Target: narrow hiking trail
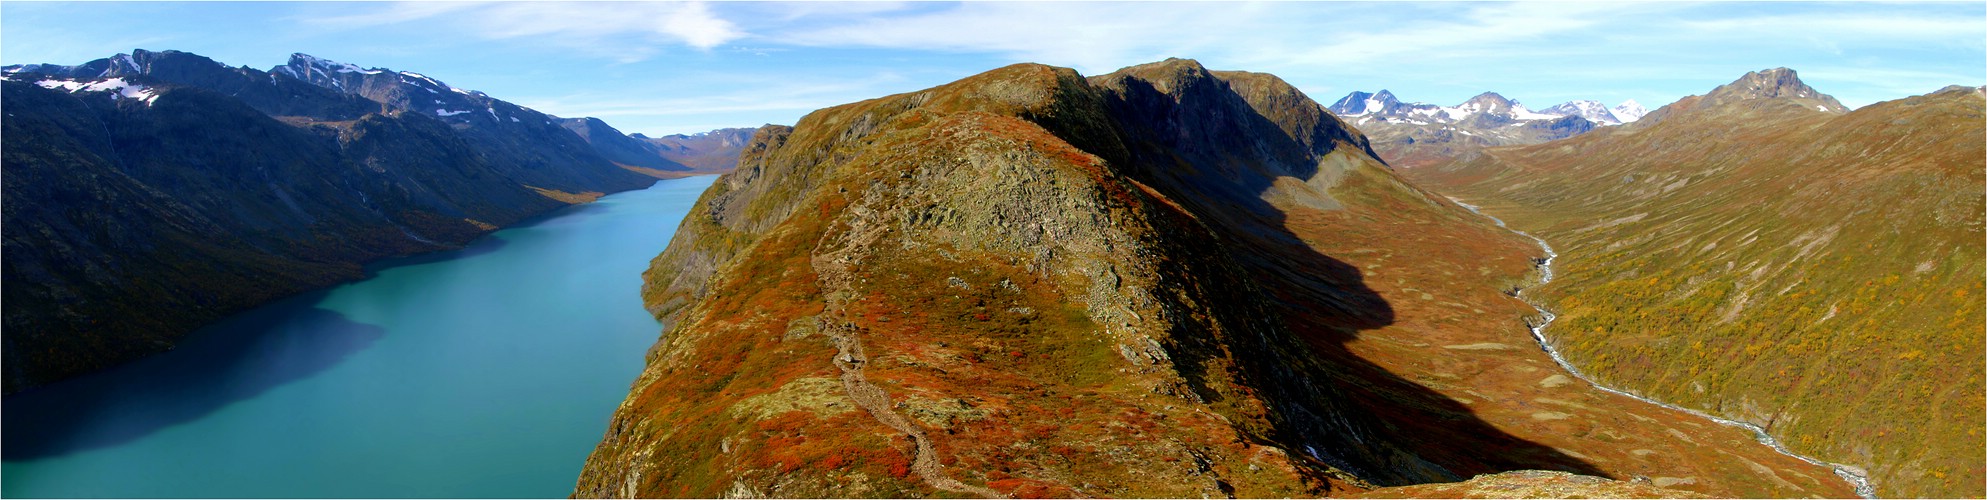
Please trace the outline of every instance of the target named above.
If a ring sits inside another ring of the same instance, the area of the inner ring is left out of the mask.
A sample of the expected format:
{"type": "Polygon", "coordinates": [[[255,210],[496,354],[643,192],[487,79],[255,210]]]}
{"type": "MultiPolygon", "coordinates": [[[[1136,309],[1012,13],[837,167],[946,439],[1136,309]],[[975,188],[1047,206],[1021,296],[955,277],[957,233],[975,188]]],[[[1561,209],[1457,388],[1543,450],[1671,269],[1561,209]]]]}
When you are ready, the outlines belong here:
{"type": "MultiPolygon", "coordinates": [[[[1514,295],[1539,312],[1539,319],[1535,321],[1528,318],[1526,324],[1536,342],[1563,369],[1577,378],[1600,390],[1628,397],[1658,406],[1691,414],[1724,425],[1743,428],[1753,433],[1755,440],[1783,454],[1812,464],[1831,468],[1835,473],[1853,486],[1856,493],[1863,498],[1876,499],[1875,491],[1863,469],[1850,465],[1827,462],[1799,454],[1790,450],[1756,424],[1719,417],[1695,409],[1687,408],[1602,385],[1567,361],[1544,334],[1544,330],[1556,319],[1556,315],[1540,303],[1525,298],[1523,288],[1514,295]]],[[[1537,261],[1541,276],[1536,286],[1543,286],[1554,279],[1553,261],[1559,256],[1544,239],[1523,231],[1511,228],[1501,219],[1484,213],[1478,207],[1453,198],[1448,199],[1453,202],[1494,222],[1497,226],[1534,240],[1545,253],[1545,258],[1537,261]]]]}
{"type": "Polygon", "coordinates": [[[811,264],[816,272],[826,306],[819,317],[821,331],[833,339],[838,351],[832,360],[841,372],[840,378],[850,399],[880,423],[902,433],[913,440],[915,445],[911,467],[927,484],[940,490],[986,498],[1007,498],[1003,494],[986,487],[967,484],[947,475],[938,457],[933,439],[920,426],[895,411],[888,392],[866,379],[864,371],[869,359],[865,352],[859,335],[860,329],[846,318],[847,303],[857,294],[852,292],[856,280],[853,270],[859,265],[866,250],[880,239],[887,227],[871,223],[868,219],[858,217],[849,221],[846,231],[826,231],[817,242],[811,264]]]}

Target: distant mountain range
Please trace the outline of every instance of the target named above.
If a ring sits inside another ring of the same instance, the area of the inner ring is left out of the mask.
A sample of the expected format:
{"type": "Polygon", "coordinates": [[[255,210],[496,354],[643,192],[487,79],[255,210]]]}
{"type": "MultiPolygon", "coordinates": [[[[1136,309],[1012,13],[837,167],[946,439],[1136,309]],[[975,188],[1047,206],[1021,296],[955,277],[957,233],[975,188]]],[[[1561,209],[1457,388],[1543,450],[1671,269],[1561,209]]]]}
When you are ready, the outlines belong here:
{"type": "Polygon", "coordinates": [[[1328,107],[1331,112],[1353,123],[1372,139],[1373,146],[1383,159],[1398,167],[1412,167],[1464,154],[1488,146],[1532,144],[1578,135],[1599,127],[1634,122],[1647,113],[1639,103],[1630,99],[1613,108],[1591,100],[1572,101],[1535,111],[1493,92],[1480,94],[1456,106],[1401,102],[1391,91],[1382,90],[1377,93],[1352,92],[1328,107]]]}
{"type": "Polygon", "coordinates": [[[1793,69],[1761,70],[1651,112],[1638,122],[1542,145],[1505,148],[1405,172],[1415,182],[1458,196],[1548,240],[1560,251],[1559,278],[1537,292],[1560,317],[1546,332],[1566,357],[1604,382],[1670,402],[1758,425],[1797,452],[1866,469],[1881,497],[1979,498],[1984,494],[1980,431],[1987,422],[1983,397],[1983,264],[1983,207],[1987,207],[1987,103],[1981,88],[1956,86],[1919,96],[1872,104],[1853,111],[1801,81],[1793,69]]]}
{"type": "Polygon", "coordinates": [[[695,134],[675,134],[653,139],[640,133],[625,135],[597,118],[569,118],[557,120],[561,125],[586,140],[605,157],[625,165],[639,165],[643,162],[656,161],[701,173],[728,170],[735,165],[738,155],[756,129],[752,128],[729,128],[695,134]]]}
{"type": "Polygon", "coordinates": [[[608,192],[642,188],[658,178],[729,169],[722,157],[735,148],[718,139],[685,142],[670,149],[605,128],[583,137],[566,128],[565,120],[411,72],[368,69],[300,54],[270,71],[231,67],[184,51],[135,51],[74,66],[39,64],[0,68],[5,107],[4,196],[5,391],[9,393],[170,348],[181,335],[214,319],[266,301],[362,276],[361,264],[384,257],[451,248],[497,227],[608,192]],[[711,155],[692,168],[669,158],[711,155]]]}

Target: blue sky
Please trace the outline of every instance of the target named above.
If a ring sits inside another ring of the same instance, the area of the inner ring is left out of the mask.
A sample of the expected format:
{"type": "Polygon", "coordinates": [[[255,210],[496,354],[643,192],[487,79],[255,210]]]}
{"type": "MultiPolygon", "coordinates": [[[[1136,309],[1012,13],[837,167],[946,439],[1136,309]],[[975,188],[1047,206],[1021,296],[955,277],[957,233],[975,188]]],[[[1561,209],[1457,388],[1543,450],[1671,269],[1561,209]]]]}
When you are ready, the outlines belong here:
{"type": "Polygon", "coordinates": [[[1041,62],[1095,74],[1168,57],[1192,57],[1212,68],[1275,73],[1326,105],[1350,91],[1390,89],[1404,100],[1454,105],[1482,91],[1496,91],[1536,109],[1572,99],[1637,100],[1651,109],[1735,79],[1748,71],[1781,66],[1795,68],[1807,83],[1852,107],[1929,92],[1946,85],[1987,83],[1987,3],[1726,3],[1227,2],[711,3],[227,2],[157,3],[0,1],[0,64],[46,63],[76,64],[137,48],[194,52],[230,65],[269,69],[296,51],[362,66],[414,71],[558,116],[599,116],[624,131],[656,135],[771,123],[788,124],[821,107],[930,87],[1014,62],[1041,62]]]}

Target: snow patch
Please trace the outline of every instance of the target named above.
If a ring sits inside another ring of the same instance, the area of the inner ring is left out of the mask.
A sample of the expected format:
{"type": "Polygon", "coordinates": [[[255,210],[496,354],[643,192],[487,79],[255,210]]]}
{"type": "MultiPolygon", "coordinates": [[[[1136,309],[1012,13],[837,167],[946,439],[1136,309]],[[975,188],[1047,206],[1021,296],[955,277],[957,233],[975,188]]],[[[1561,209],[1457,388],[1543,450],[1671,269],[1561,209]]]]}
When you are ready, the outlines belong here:
{"type": "Polygon", "coordinates": [[[113,99],[135,99],[148,105],[152,104],[158,95],[158,91],[145,86],[127,82],[121,78],[114,78],[92,83],[48,79],[36,82],[36,85],[50,89],[60,89],[71,93],[82,92],[114,92],[113,99]]]}
{"type": "Polygon", "coordinates": [[[1380,113],[1384,110],[1385,104],[1378,99],[1370,97],[1364,100],[1363,107],[1359,114],[1376,114],[1380,113]]]}
{"type": "Polygon", "coordinates": [[[450,111],[443,108],[438,108],[435,113],[441,117],[445,117],[458,115],[473,112],[468,110],[460,111],[450,111]]]}
{"type": "Polygon", "coordinates": [[[320,71],[329,70],[338,73],[359,73],[367,75],[374,75],[384,73],[384,70],[372,69],[373,70],[364,69],[352,64],[323,59],[305,54],[297,54],[294,56],[305,60],[309,66],[320,71]]]}
{"type": "Polygon", "coordinates": [[[1520,120],[1543,120],[1560,118],[1562,116],[1533,112],[1522,105],[1514,102],[1512,105],[1511,117],[1520,120]]]}

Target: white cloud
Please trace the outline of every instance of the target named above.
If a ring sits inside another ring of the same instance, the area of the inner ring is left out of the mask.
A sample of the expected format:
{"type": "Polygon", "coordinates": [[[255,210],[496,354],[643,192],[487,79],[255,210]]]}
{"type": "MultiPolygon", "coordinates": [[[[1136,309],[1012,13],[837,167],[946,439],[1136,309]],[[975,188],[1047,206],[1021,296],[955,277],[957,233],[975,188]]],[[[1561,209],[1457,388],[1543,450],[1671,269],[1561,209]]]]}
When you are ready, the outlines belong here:
{"type": "Polygon", "coordinates": [[[740,37],[744,35],[731,23],[713,15],[705,4],[700,2],[693,2],[680,7],[673,14],[664,17],[660,31],[678,37],[690,45],[707,50],[740,37]]]}
{"type": "Polygon", "coordinates": [[[746,36],[735,24],[719,16],[702,2],[397,2],[373,12],[303,19],[306,24],[335,29],[354,29],[416,22],[436,24],[481,39],[533,39],[627,62],[648,58],[658,50],[651,44],[674,43],[707,50],[746,36]]]}

